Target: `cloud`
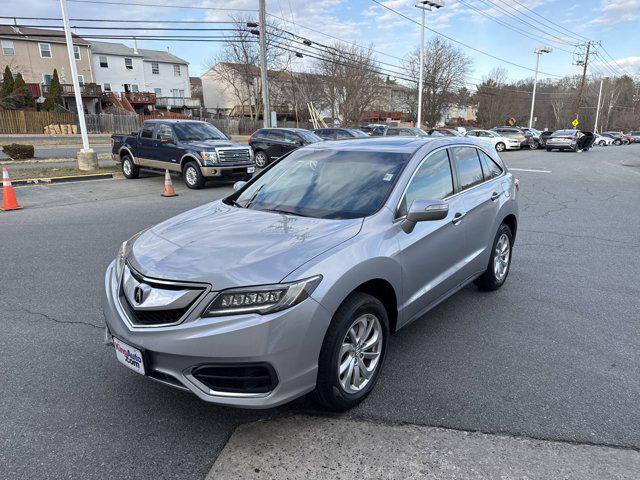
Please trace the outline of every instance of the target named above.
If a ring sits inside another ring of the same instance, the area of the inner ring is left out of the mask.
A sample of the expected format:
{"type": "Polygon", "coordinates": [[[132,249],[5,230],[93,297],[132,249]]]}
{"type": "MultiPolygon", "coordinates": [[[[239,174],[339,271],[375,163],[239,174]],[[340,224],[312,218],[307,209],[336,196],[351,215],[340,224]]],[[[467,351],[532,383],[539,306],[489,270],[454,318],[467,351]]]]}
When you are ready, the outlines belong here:
{"type": "Polygon", "coordinates": [[[640,19],[640,0],[602,0],[600,7],[596,11],[596,18],[589,22],[590,25],[603,25],[607,26],[634,21],[640,19]]]}
{"type": "MultiPolygon", "coordinates": [[[[631,73],[634,71],[640,73],[640,56],[630,56],[615,60],[611,60],[607,62],[610,65],[617,66],[621,69],[627,72],[631,73]]],[[[595,65],[605,68],[603,67],[605,66],[604,62],[596,62],[595,65]]]]}

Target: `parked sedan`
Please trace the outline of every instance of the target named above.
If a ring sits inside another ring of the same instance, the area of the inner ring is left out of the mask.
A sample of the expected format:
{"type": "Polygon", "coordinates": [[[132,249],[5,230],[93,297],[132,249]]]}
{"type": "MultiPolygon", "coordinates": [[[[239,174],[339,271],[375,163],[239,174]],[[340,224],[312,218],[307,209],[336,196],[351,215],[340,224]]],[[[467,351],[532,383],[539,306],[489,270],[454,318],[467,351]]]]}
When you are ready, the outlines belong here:
{"type": "Polygon", "coordinates": [[[266,128],[254,132],[249,139],[248,143],[253,149],[256,167],[265,168],[269,163],[298,148],[307,145],[322,141],[322,139],[312,132],[304,129],[292,128],[266,128]]]}
{"type": "Polygon", "coordinates": [[[477,129],[479,130],[471,130],[466,132],[465,136],[470,137],[476,137],[489,143],[499,152],[506,150],[520,149],[522,144],[517,140],[502,136],[494,131],[477,129]]]}
{"type": "Polygon", "coordinates": [[[427,133],[431,136],[440,136],[457,137],[461,137],[464,135],[458,131],[454,129],[444,128],[434,128],[427,131],[427,133]]]}
{"type": "Polygon", "coordinates": [[[631,131],[626,133],[627,136],[633,138],[635,144],[636,143],[640,143],[640,131],[631,131]]]}
{"type": "Polygon", "coordinates": [[[625,145],[629,143],[629,140],[625,138],[624,137],[620,132],[604,132],[600,134],[602,136],[611,138],[613,142],[613,145],[619,146],[621,145],[625,145]]]}
{"type": "Polygon", "coordinates": [[[532,135],[517,127],[504,126],[502,127],[495,127],[490,129],[503,136],[519,141],[522,148],[527,147],[535,149],[538,145],[533,139],[532,135]]]}
{"type": "Polygon", "coordinates": [[[608,146],[613,144],[613,138],[596,134],[595,135],[594,145],[603,146],[608,146]]]}
{"type": "MultiPolygon", "coordinates": [[[[227,197],[188,211],[139,233],[124,243],[106,272],[103,305],[106,324],[105,338],[114,346],[116,359],[130,370],[172,387],[191,392],[206,402],[249,408],[274,407],[311,392],[318,403],[331,410],[344,410],[359,404],[373,390],[385,362],[390,335],[422,317],[431,309],[472,281],[482,290],[498,290],[505,282],[509,273],[518,222],[518,183],[493,149],[469,138],[420,139],[395,137],[315,143],[299,149],[268,167],[247,183],[237,182],[237,191],[227,197]]],[[[155,389],[138,396],[136,401],[144,403],[155,389]]],[[[418,358],[407,369],[425,368],[418,358]]]]}
{"type": "Polygon", "coordinates": [[[424,138],[428,138],[429,136],[426,132],[421,129],[417,127],[397,126],[389,126],[385,132],[385,136],[400,136],[409,137],[424,138]]]}
{"type": "Polygon", "coordinates": [[[324,140],[341,140],[353,138],[365,138],[369,136],[362,131],[357,129],[343,128],[322,128],[311,131],[319,137],[324,140]]]}
{"type": "Polygon", "coordinates": [[[548,139],[546,143],[546,150],[549,152],[554,149],[561,150],[570,150],[575,152],[586,151],[592,146],[596,136],[590,132],[570,129],[555,131],[548,139]]]}

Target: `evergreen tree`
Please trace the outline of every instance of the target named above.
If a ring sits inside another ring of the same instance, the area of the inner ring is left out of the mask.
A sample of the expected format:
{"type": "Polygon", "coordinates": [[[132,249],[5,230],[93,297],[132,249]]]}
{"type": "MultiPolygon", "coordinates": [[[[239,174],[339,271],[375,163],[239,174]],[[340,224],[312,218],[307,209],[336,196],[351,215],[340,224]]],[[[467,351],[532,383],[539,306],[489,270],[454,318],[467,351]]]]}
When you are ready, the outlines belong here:
{"type": "Polygon", "coordinates": [[[2,85],[0,89],[0,99],[8,96],[13,92],[14,88],[14,81],[11,70],[8,65],[7,65],[4,71],[2,85]]]}
{"type": "Polygon", "coordinates": [[[57,71],[58,70],[54,69],[52,78],[47,95],[43,104],[43,109],[47,111],[54,110],[57,105],[62,105],[61,87],[57,71]]]}
{"type": "Polygon", "coordinates": [[[14,83],[14,87],[12,95],[15,99],[18,106],[18,108],[33,107],[34,103],[33,96],[29,90],[21,74],[19,72],[16,76],[14,83]]]}

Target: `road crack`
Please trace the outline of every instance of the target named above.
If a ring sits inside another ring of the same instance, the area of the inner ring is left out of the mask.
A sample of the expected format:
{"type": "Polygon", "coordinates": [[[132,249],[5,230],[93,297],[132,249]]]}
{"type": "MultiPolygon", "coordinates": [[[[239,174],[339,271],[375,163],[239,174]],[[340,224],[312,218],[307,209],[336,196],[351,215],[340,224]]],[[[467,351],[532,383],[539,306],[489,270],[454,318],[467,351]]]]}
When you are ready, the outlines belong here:
{"type": "Polygon", "coordinates": [[[33,311],[26,308],[22,308],[18,310],[8,310],[8,312],[13,313],[19,313],[23,312],[32,315],[39,316],[47,320],[60,324],[76,324],[83,325],[98,329],[102,329],[105,327],[102,325],[97,325],[90,322],[81,321],[65,320],[59,319],[46,314],[45,313],[33,311]]]}

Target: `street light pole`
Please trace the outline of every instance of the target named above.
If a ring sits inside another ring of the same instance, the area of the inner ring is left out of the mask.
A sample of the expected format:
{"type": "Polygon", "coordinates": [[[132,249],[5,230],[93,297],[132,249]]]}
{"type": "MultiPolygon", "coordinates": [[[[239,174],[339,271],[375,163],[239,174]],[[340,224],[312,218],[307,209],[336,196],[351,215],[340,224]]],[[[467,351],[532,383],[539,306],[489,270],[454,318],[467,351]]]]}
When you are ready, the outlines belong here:
{"type": "Polygon", "coordinates": [[[420,43],[420,57],[419,74],[418,97],[418,106],[416,127],[421,128],[422,122],[422,108],[423,86],[424,64],[424,40],[425,22],[426,10],[430,11],[434,8],[438,9],[444,7],[444,1],[438,0],[422,0],[415,4],[416,7],[422,10],[421,20],[420,43]]]}
{"type": "Polygon", "coordinates": [[[67,0],[60,0],[64,30],[71,72],[73,89],[77,111],[83,146],[77,156],[79,170],[98,170],[97,154],[90,148],[87,131],[81,92],[79,83],[71,33],[69,24],[69,20],[67,6],[67,0]]]}
{"type": "Polygon", "coordinates": [[[597,133],[598,122],[601,105],[601,101],[603,86],[603,84],[604,80],[608,77],[603,77],[600,82],[599,92],[595,119],[594,126],[594,133],[597,133]]]}
{"type": "Polygon", "coordinates": [[[268,128],[271,126],[269,98],[268,74],[266,56],[266,0],[259,0],[259,38],[260,60],[260,67],[262,90],[263,112],[263,127],[268,128]]]}
{"type": "Polygon", "coordinates": [[[535,101],[537,86],[538,75],[539,69],[539,65],[540,57],[542,53],[550,53],[553,49],[550,47],[538,47],[534,52],[536,55],[536,61],[534,83],[532,97],[530,116],[528,127],[533,129],[533,122],[535,101]]]}

